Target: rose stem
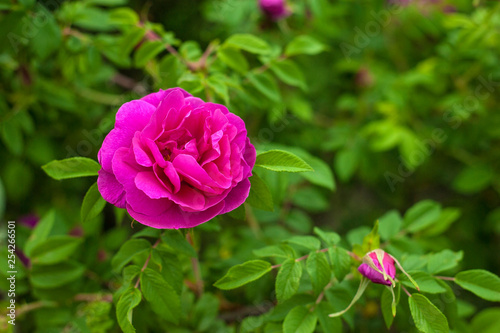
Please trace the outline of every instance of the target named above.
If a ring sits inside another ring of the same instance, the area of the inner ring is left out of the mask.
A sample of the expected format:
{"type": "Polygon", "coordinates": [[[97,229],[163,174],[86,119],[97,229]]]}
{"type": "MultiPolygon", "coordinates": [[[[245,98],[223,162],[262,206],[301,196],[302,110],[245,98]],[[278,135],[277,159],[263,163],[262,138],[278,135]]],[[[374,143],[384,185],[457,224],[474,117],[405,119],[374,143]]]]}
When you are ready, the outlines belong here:
{"type": "MultiPolygon", "coordinates": [[[[201,271],[199,262],[198,257],[192,257],[191,260],[193,272],[195,279],[196,290],[196,294],[199,298],[203,293],[204,287],[204,283],[201,275],[201,271]]],[[[194,242],[194,228],[190,228],[186,234],[186,238],[192,247],[196,250],[196,248],[194,242]]]]}

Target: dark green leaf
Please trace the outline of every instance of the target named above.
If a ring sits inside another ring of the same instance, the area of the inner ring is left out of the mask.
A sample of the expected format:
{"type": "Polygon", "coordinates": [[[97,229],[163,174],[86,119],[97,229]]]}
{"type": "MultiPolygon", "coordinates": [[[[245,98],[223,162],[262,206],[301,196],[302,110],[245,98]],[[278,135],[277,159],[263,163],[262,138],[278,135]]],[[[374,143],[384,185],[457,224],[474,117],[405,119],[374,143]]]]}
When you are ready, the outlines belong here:
{"type": "Polygon", "coordinates": [[[144,67],[147,63],[149,61],[155,57],[165,49],[164,42],[157,40],[151,41],[144,41],[134,55],[134,65],[139,68],[144,67]]]}
{"type": "Polygon", "coordinates": [[[138,306],[141,301],[142,296],[138,288],[130,287],[121,296],[116,306],[116,315],[118,323],[120,327],[124,333],[135,333],[136,331],[132,324],[132,319],[133,309],[138,306]]]}
{"type": "Polygon", "coordinates": [[[57,180],[89,176],[98,176],[98,171],[102,168],[97,162],[91,159],[82,157],[73,157],[68,159],[60,160],[55,160],[50,162],[42,167],[46,174],[53,178],[57,180]]]}
{"type": "Polygon", "coordinates": [[[333,265],[333,271],[336,277],[339,282],[343,280],[345,276],[349,273],[351,265],[351,258],[347,251],[340,247],[329,248],[328,252],[330,256],[332,267],[333,265]]]}
{"type": "Polygon", "coordinates": [[[173,323],[178,323],[182,315],[181,308],[180,299],[178,295],[170,285],[159,273],[147,267],[141,274],[140,281],[141,289],[145,298],[151,305],[152,310],[162,318],[173,323]]]}
{"type": "Polygon", "coordinates": [[[286,259],[283,263],[279,270],[276,280],[276,293],[278,301],[281,302],[286,300],[293,296],[297,291],[300,284],[300,280],[302,275],[302,266],[300,262],[296,262],[295,259],[286,259]]]}
{"type": "Polygon", "coordinates": [[[274,209],[272,195],[269,189],[266,184],[258,175],[254,173],[252,177],[250,177],[251,187],[249,195],[246,201],[248,204],[256,208],[272,212],[274,209]]]}
{"type": "Polygon", "coordinates": [[[311,333],[315,330],[317,323],[318,319],[316,313],[312,312],[304,306],[297,306],[290,311],[286,317],[283,323],[283,333],[311,333]]]}
{"type": "Polygon", "coordinates": [[[329,263],[324,252],[318,252],[314,251],[310,253],[310,254],[306,262],[306,269],[310,277],[311,282],[314,291],[317,296],[322,292],[323,288],[329,283],[331,276],[331,272],[329,263]]]}
{"type": "Polygon", "coordinates": [[[273,76],[266,72],[260,73],[254,73],[250,72],[246,75],[249,81],[256,90],[273,102],[277,103],[281,103],[281,95],[276,81],[273,76]]]}
{"type": "Polygon", "coordinates": [[[50,233],[54,225],[55,221],[55,210],[51,210],[45,214],[35,227],[32,233],[26,243],[24,250],[27,256],[30,257],[33,249],[39,244],[46,240],[50,233]]]}
{"type": "Polygon", "coordinates": [[[82,276],[85,271],[85,267],[79,263],[73,262],[66,262],[53,265],[45,265],[41,266],[37,265],[33,265],[31,276],[31,283],[38,288],[53,288],[58,287],[75,280],[82,276]]]}
{"type": "Polygon", "coordinates": [[[245,74],[249,71],[249,66],[248,62],[241,52],[237,49],[229,47],[222,47],[218,49],[217,54],[218,58],[231,68],[237,71],[241,74],[245,74]]]}
{"type": "Polygon", "coordinates": [[[299,67],[292,60],[288,59],[280,60],[271,63],[270,68],[279,79],[285,83],[294,86],[302,88],[305,91],[307,86],[306,83],[305,78],[299,67]]]}
{"type": "Polygon", "coordinates": [[[177,230],[168,230],[163,233],[162,238],[163,243],[169,247],[176,252],[179,253],[185,254],[191,257],[197,257],[197,252],[193,247],[181,233],[177,230]]]}
{"type": "Polygon", "coordinates": [[[251,260],[239,265],[234,266],[230,268],[226,275],[214,283],[214,287],[225,290],[234,289],[249,283],[258,279],[271,270],[271,265],[269,262],[261,260],[251,260]]]}
{"type": "Polygon", "coordinates": [[[111,264],[114,270],[118,272],[129,262],[136,256],[150,249],[152,245],[144,239],[130,239],[121,246],[119,250],[112,259],[111,264]]]}
{"type": "Polygon", "coordinates": [[[86,221],[95,217],[104,209],[106,202],[102,197],[99,191],[96,183],[94,183],[89,189],[86,194],[83,201],[81,208],[81,218],[82,222],[86,222],[86,221]]]}
{"type": "Polygon", "coordinates": [[[488,308],[484,310],[479,313],[472,319],[470,332],[492,333],[498,333],[500,330],[500,308],[496,307],[497,308],[488,308]]]}
{"type": "Polygon", "coordinates": [[[34,264],[52,264],[60,262],[66,259],[74,253],[78,247],[82,243],[82,239],[64,235],[57,235],[49,238],[33,247],[30,256],[34,264]]]}

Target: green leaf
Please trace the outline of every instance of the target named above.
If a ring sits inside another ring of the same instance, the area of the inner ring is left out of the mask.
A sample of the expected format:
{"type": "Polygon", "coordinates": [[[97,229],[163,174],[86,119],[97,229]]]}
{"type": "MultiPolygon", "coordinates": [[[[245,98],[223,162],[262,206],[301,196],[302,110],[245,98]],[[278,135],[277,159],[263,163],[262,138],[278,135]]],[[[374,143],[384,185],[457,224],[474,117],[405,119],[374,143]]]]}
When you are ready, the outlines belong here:
{"type": "Polygon", "coordinates": [[[319,322],[323,332],[342,332],[342,323],[340,317],[329,317],[329,313],[330,314],[335,312],[335,310],[331,304],[327,302],[320,302],[316,308],[315,311],[318,317],[319,322]]]}
{"type": "Polygon", "coordinates": [[[259,257],[276,257],[289,258],[293,258],[295,257],[295,253],[293,249],[289,246],[285,244],[280,244],[278,245],[272,245],[264,247],[259,249],[253,250],[253,254],[259,257]]]}
{"type": "Polygon", "coordinates": [[[335,180],[331,169],[326,162],[316,157],[309,155],[304,155],[296,154],[300,157],[308,161],[311,167],[315,171],[305,172],[300,175],[305,178],[315,185],[321,186],[330,190],[334,191],[336,188],[335,180]]]}
{"type": "Polygon", "coordinates": [[[391,287],[384,288],[381,298],[381,309],[385,324],[389,330],[392,325],[395,315],[393,312],[399,301],[400,291],[399,285],[394,288],[395,296],[395,303],[392,302],[394,301],[392,292],[390,290],[391,287]]]}
{"type": "Polygon", "coordinates": [[[257,174],[253,173],[253,177],[250,177],[251,187],[249,195],[246,201],[248,204],[256,208],[268,211],[274,211],[274,207],[272,195],[267,185],[257,174]]]}
{"type": "Polygon", "coordinates": [[[304,306],[295,306],[287,315],[283,323],[283,333],[310,333],[314,332],[317,324],[318,319],[316,313],[312,312],[304,306]]]}
{"type": "Polygon", "coordinates": [[[143,42],[139,48],[134,54],[134,65],[139,68],[144,67],[147,63],[149,61],[155,57],[160,53],[165,50],[165,46],[163,42],[159,40],[155,40],[151,41],[147,41],[143,42]]]}
{"type": "Polygon", "coordinates": [[[258,279],[271,270],[271,265],[269,262],[261,260],[251,260],[239,265],[234,266],[230,268],[226,275],[214,283],[214,286],[220,289],[227,290],[234,289],[249,283],[258,279]]]}
{"type": "Polygon", "coordinates": [[[334,166],[336,173],[340,179],[344,182],[349,181],[354,174],[358,167],[360,159],[360,155],[354,146],[350,148],[345,148],[340,150],[336,153],[334,162],[334,166]]]}
{"type": "Polygon", "coordinates": [[[495,174],[491,167],[486,165],[475,165],[466,168],[456,177],[452,185],[454,189],[461,193],[468,194],[473,194],[483,190],[488,187],[491,183],[493,179],[495,174]]]}
{"type": "Polygon", "coordinates": [[[294,295],[297,291],[300,284],[300,280],[302,275],[302,266],[300,262],[296,262],[295,259],[286,259],[283,263],[279,270],[276,280],[276,293],[278,301],[279,302],[285,301],[294,295]]]}
{"type": "Polygon", "coordinates": [[[109,15],[110,22],[116,25],[130,26],[134,26],[135,28],[139,22],[140,21],[139,16],[135,11],[130,8],[124,7],[120,8],[117,8],[110,11],[110,17],[109,15]]]}
{"type": "Polygon", "coordinates": [[[449,331],[448,323],[446,318],[438,308],[434,305],[424,296],[420,294],[413,294],[412,297],[408,297],[410,310],[416,326],[421,332],[430,333],[448,333],[449,331]]]}
{"type": "Polygon", "coordinates": [[[128,1],[126,0],[86,0],[85,2],[88,4],[99,6],[110,7],[118,6],[127,4],[128,1]]]}
{"type": "Polygon", "coordinates": [[[408,231],[413,232],[419,231],[429,226],[435,222],[439,218],[441,211],[441,206],[437,203],[431,200],[425,200],[419,202],[413,206],[409,209],[407,211],[404,217],[404,226],[408,231]]]}
{"type": "Polygon", "coordinates": [[[429,273],[433,274],[437,274],[448,270],[456,267],[463,257],[463,251],[454,252],[450,250],[446,249],[438,253],[431,254],[428,260],[427,265],[427,269],[429,273]]]}
{"type": "Polygon", "coordinates": [[[266,72],[258,73],[254,73],[250,72],[246,75],[249,81],[256,90],[273,102],[280,103],[281,99],[281,95],[276,81],[273,76],[266,72]]]}
{"type": "Polygon", "coordinates": [[[269,46],[267,42],[260,38],[250,34],[234,34],[225,41],[224,46],[229,46],[234,48],[243,50],[251,53],[258,54],[267,54],[271,52],[271,48],[269,46]]]}
{"type": "Polygon", "coordinates": [[[46,10],[41,11],[37,11],[34,16],[41,15],[44,17],[44,24],[40,26],[37,32],[36,37],[30,40],[30,46],[34,52],[41,60],[45,59],[60,47],[62,39],[62,32],[52,14],[51,14],[46,10]]]}
{"type": "Polygon", "coordinates": [[[2,140],[5,145],[9,150],[9,151],[15,155],[19,155],[22,153],[24,145],[22,132],[20,127],[18,123],[11,119],[2,123],[1,129],[1,136],[2,140]]]}
{"type": "Polygon", "coordinates": [[[78,247],[82,243],[82,239],[64,235],[57,235],[49,238],[33,247],[30,256],[34,264],[54,264],[62,261],[66,259],[74,253],[78,247]]]}
{"type": "Polygon", "coordinates": [[[136,256],[150,249],[151,245],[147,240],[143,239],[130,239],[123,244],[118,251],[114,256],[111,261],[111,263],[113,270],[118,272],[122,270],[122,268],[136,256]]]}
{"type": "Polygon", "coordinates": [[[341,247],[335,246],[337,247],[330,248],[328,251],[333,268],[333,272],[340,283],[349,272],[351,267],[351,258],[347,251],[341,247]]]}
{"type": "Polygon", "coordinates": [[[397,235],[401,228],[403,221],[399,212],[395,210],[391,210],[379,218],[379,231],[380,237],[384,240],[388,240],[392,238],[397,235]]]}
{"type": "Polygon", "coordinates": [[[182,314],[181,309],[180,299],[175,291],[159,273],[147,267],[141,274],[140,283],[143,294],[145,298],[151,305],[152,310],[162,318],[173,323],[177,324],[182,314]]]}
{"type": "Polygon", "coordinates": [[[68,159],[60,160],[56,160],[52,161],[47,164],[43,165],[42,168],[46,174],[53,178],[57,180],[72,178],[91,176],[98,176],[98,171],[102,168],[97,162],[91,159],[82,157],[73,157],[68,159]]]}
{"type": "Polygon", "coordinates": [[[187,255],[191,257],[197,257],[197,252],[193,247],[187,240],[180,232],[179,230],[166,230],[161,238],[164,244],[166,245],[176,252],[181,253],[187,255]]]}
{"type": "Polygon", "coordinates": [[[34,287],[41,288],[55,288],[75,280],[82,276],[85,271],[85,267],[79,263],[73,262],[65,262],[52,265],[33,265],[31,273],[31,282],[34,287]]]}
{"type": "Polygon", "coordinates": [[[471,325],[470,332],[492,333],[496,333],[500,332],[500,308],[496,307],[497,308],[488,308],[482,311],[475,316],[472,320],[471,325]]]}
{"type": "MultiPolygon", "coordinates": [[[[407,272],[417,283],[420,289],[420,292],[423,292],[431,294],[435,294],[442,293],[446,292],[446,289],[438,283],[435,278],[426,272],[420,271],[407,272]]],[[[415,288],[414,284],[404,275],[400,275],[399,278],[404,286],[411,288],[415,288]]]]}
{"type": "Polygon", "coordinates": [[[474,270],[470,270],[458,273],[455,277],[455,282],[463,288],[470,291],[480,297],[487,300],[495,302],[500,302],[500,278],[496,275],[490,272],[483,270],[478,269],[474,270]]]}
{"type": "Polygon", "coordinates": [[[227,82],[226,84],[227,79],[223,74],[217,73],[215,74],[210,76],[206,81],[207,86],[218,96],[223,100],[225,104],[229,104],[229,94],[228,87],[227,82]]]}
{"type": "Polygon", "coordinates": [[[86,222],[86,221],[95,217],[104,209],[106,202],[102,197],[99,191],[96,183],[94,183],[89,189],[84,197],[82,205],[80,214],[82,222],[86,222]]]}
{"type": "Polygon", "coordinates": [[[28,239],[25,245],[24,250],[27,256],[31,258],[31,254],[34,247],[46,240],[50,233],[54,225],[55,221],[55,210],[51,210],[45,214],[35,227],[32,233],[28,239]]]}
{"type": "Polygon", "coordinates": [[[324,252],[320,252],[312,251],[306,261],[306,269],[310,277],[312,286],[314,291],[316,295],[320,294],[325,286],[329,283],[331,276],[331,272],[329,263],[324,252]]]}
{"type": "Polygon", "coordinates": [[[324,231],[318,228],[319,227],[314,227],[313,231],[316,234],[325,242],[327,246],[333,246],[337,244],[341,239],[339,235],[337,233],[324,231]]]}
{"type": "Polygon", "coordinates": [[[310,250],[319,250],[321,245],[320,241],[315,237],[313,236],[294,236],[286,240],[286,242],[296,244],[304,247],[310,250]]]}
{"type": "Polygon", "coordinates": [[[271,150],[266,152],[260,153],[257,156],[256,163],[255,165],[274,171],[281,172],[299,172],[314,171],[306,162],[297,156],[291,153],[281,150],[271,150]]]}
{"type": "Polygon", "coordinates": [[[217,50],[217,55],[220,60],[233,69],[244,75],[248,72],[249,66],[248,62],[241,52],[237,49],[230,47],[222,47],[217,50]]]}
{"type": "Polygon", "coordinates": [[[322,52],[326,50],[326,46],[312,37],[308,35],[301,35],[292,40],[287,46],[285,50],[285,56],[292,56],[300,54],[314,55],[322,52]]]}
{"type": "Polygon", "coordinates": [[[118,323],[120,327],[124,333],[135,333],[136,331],[132,324],[133,309],[138,306],[141,301],[142,296],[138,288],[130,287],[122,294],[116,306],[116,315],[118,323]]]}
{"type": "Polygon", "coordinates": [[[422,231],[422,235],[429,236],[435,236],[440,234],[448,230],[451,225],[460,217],[461,213],[460,209],[456,208],[449,207],[442,210],[440,215],[436,221],[422,231]]]}
{"type": "Polygon", "coordinates": [[[304,75],[298,66],[292,60],[288,59],[283,60],[278,60],[271,63],[270,68],[279,79],[285,83],[292,86],[299,87],[305,91],[307,87],[304,75]]]}

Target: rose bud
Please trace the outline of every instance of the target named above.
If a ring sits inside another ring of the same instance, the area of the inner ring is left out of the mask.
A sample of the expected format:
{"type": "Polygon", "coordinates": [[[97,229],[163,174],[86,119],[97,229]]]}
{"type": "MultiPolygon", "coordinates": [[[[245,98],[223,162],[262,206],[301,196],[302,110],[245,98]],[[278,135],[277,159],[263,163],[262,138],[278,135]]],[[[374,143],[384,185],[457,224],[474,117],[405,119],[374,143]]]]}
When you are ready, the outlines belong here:
{"type": "Polygon", "coordinates": [[[259,5],[262,12],[272,20],[275,21],[285,18],[291,14],[291,12],[288,8],[286,4],[285,0],[259,0],[259,5]]]}
{"type": "Polygon", "coordinates": [[[376,249],[366,254],[363,258],[363,263],[358,267],[358,271],[364,276],[370,280],[375,283],[387,285],[394,285],[394,280],[396,273],[395,262],[393,258],[381,249],[376,249]]]}
{"type": "Polygon", "coordinates": [[[247,136],[247,132],[244,121],[221,104],[207,103],[179,88],[174,88],[150,94],[139,100],[134,100],[121,106],[116,115],[115,127],[106,137],[98,154],[98,160],[102,166],[97,181],[99,191],[104,199],[120,208],[126,208],[128,212],[136,221],[153,228],[164,229],[191,228],[207,221],[220,214],[224,214],[237,208],[245,201],[249,194],[250,184],[249,178],[256,159],[256,151],[247,136]]]}

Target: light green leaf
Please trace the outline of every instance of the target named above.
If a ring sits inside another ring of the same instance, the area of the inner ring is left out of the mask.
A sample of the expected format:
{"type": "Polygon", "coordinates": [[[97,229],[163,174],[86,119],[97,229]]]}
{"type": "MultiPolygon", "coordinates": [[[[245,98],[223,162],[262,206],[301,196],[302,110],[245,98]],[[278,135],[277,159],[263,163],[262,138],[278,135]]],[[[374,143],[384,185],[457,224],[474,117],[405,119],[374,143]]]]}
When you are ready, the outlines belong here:
{"type": "Polygon", "coordinates": [[[381,298],[381,309],[385,324],[389,330],[393,322],[395,313],[393,313],[393,307],[395,310],[395,307],[399,301],[399,297],[400,291],[399,285],[394,288],[395,296],[395,303],[393,303],[394,299],[393,298],[393,294],[390,290],[391,287],[384,288],[381,298]]]}
{"type": "Polygon", "coordinates": [[[347,251],[341,247],[335,246],[337,247],[330,248],[328,251],[333,269],[334,274],[340,283],[349,272],[351,267],[351,258],[347,251]]]}
{"type": "Polygon", "coordinates": [[[451,225],[460,217],[461,213],[460,209],[456,208],[449,207],[442,210],[440,215],[436,221],[422,231],[422,235],[429,236],[435,236],[440,234],[448,230],[451,225]]]}
{"type": "Polygon", "coordinates": [[[282,302],[288,299],[294,295],[297,291],[300,284],[300,280],[302,275],[302,266],[300,262],[296,262],[295,259],[286,259],[283,263],[279,270],[276,280],[276,293],[278,302],[282,302]]]}
{"type": "Polygon", "coordinates": [[[281,60],[275,61],[271,63],[270,68],[279,79],[285,83],[294,86],[299,87],[305,91],[307,87],[304,75],[298,66],[292,60],[288,59],[281,60]]]}
{"type": "Polygon", "coordinates": [[[306,262],[306,269],[310,277],[312,286],[314,291],[316,295],[320,294],[325,286],[329,283],[331,276],[331,272],[329,263],[324,252],[318,252],[314,251],[310,253],[310,254],[306,262]]]}
{"type": "Polygon", "coordinates": [[[496,275],[492,273],[485,270],[475,269],[477,270],[471,270],[465,271],[458,273],[455,277],[455,282],[463,288],[470,291],[480,297],[487,300],[494,302],[500,302],[500,278],[496,275]]]}
{"type": "Polygon", "coordinates": [[[432,274],[437,274],[443,272],[456,267],[463,257],[463,251],[454,252],[448,249],[446,249],[438,253],[431,254],[428,260],[427,267],[428,272],[432,274]]]}
{"type": "Polygon", "coordinates": [[[328,302],[320,302],[316,308],[315,311],[318,317],[318,320],[323,331],[324,332],[342,332],[342,322],[340,317],[329,317],[329,314],[336,312],[332,305],[328,302]]]}
{"type": "Polygon", "coordinates": [[[245,74],[249,71],[249,66],[248,62],[241,52],[237,49],[230,47],[222,47],[218,49],[217,54],[218,58],[227,65],[241,74],[245,74]]]}
{"type": "Polygon", "coordinates": [[[399,212],[395,210],[391,210],[379,218],[379,231],[380,237],[384,240],[388,240],[397,235],[401,228],[403,221],[399,212]]]}
{"type": "Polygon", "coordinates": [[[118,323],[120,327],[124,333],[135,333],[136,331],[132,324],[132,319],[133,309],[138,306],[141,301],[142,296],[138,288],[130,287],[122,294],[116,306],[116,315],[118,323]]]}
{"type": "Polygon", "coordinates": [[[356,171],[358,167],[360,159],[360,156],[354,146],[350,148],[345,148],[337,152],[335,156],[334,165],[336,173],[341,180],[345,182],[349,181],[356,171]]]}
{"type": "Polygon", "coordinates": [[[261,260],[251,260],[239,265],[234,266],[230,268],[226,275],[214,283],[214,287],[225,290],[234,289],[249,283],[258,279],[271,270],[271,265],[269,262],[261,260]]]}
{"type": "Polygon", "coordinates": [[[326,50],[326,46],[314,38],[308,35],[302,35],[298,36],[288,44],[285,50],[285,56],[292,56],[300,54],[314,55],[322,52],[326,50]]]}
{"type": "Polygon", "coordinates": [[[30,256],[34,264],[52,264],[60,262],[66,259],[74,253],[78,247],[82,243],[82,239],[64,235],[57,235],[49,238],[33,247],[30,256]]]}
{"type": "Polygon", "coordinates": [[[441,211],[441,206],[437,203],[431,200],[425,200],[419,202],[413,206],[409,209],[407,211],[404,217],[404,226],[408,231],[413,232],[419,231],[429,226],[435,222],[439,218],[441,211]]]}
{"type": "Polygon", "coordinates": [[[224,46],[229,46],[234,48],[243,50],[251,53],[258,54],[268,54],[271,50],[267,42],[260,38],[250,34],[234,34],[225,41],[224,46]]]}
{"type": "Polygon", "coordinates": [[[253,250],[253,254],[259,257],[275,257],[290,258],[294,258],[295,256],[295,251],[289,246],[285,244],[281,244],[277,245],[272,245],[264,247],[259,249],[253,250]]]}
{"type": "Polygon", "coordinates": [[[294,236],[286,240],[286,242],[296,244],[304,247],[310,250],[319,250],[321,245],[320,241],[315,237],[313,236],[294,236]]]}
{"type": "Polygon", "coordinates": [[[301,158],[305,159],[314,171],[305,172],[300,175],[305,178],[315,185],[321,186],[330,190],[334,191],[336,188],[335,180],[331,169],[326,162],[319,158],[309,155],[310,154],[305,155],[297,154],[301,158]]]}
{"type": "Polygon", "coordinates": [[[248,204],[256,208],[268,211],[274,211],[274,207],[272,195],[267,185],[257,174],[253,173],[253,177],[250,177],[251,187],[249,195],[246,201],[248,204]]]}
{"type": "Polygon", "coordinates": [[[484,310],[479,313],[472,319],[470,332],[492,333],[496,333],[500,332],[500,308],[496,307],[497,308],[488,308],[484,310]]]}
{"type": "Polygon", "coordinates": [[[145,41],[134,54],[134,63],[137,68],[144,67],[147,63],[149,61],[155,57],[164,50],[165,50],[165,46],[163,42],[159,40],[155,40],[151,41],[145,41]]]}
{"type": "Polygon", "coordinates": [[[60,160],[55,160],[50,162],[42,167],[46,174],[53,178],[57,180],[72,178],[91,176],[98,176],[98,171],[102,168],[97,162],[91,159],[82,157],[73,157],[68,159],[60,160]]]}
{"type": "Polygon", "coordinates": [[[430,333],[448,333],[449,331],[448,323],[446,318],[438,308],[434,305],[424,296],[420,294],[413,294],[412,297],[408,297],[410,310],[416,326],[421,332],[430,333]]]}
{"type": "MultiPolygon", "coordinates": [[[[446,289],[438,283],[435,278],[426,272],[420,271],[407,272],[417,283],[420,289],[420,292],[423,292],[431,294],[435,294],[442,293],[446,292],[446,289]]],[[[411,288],[415,288],[414,284],[404,275],[400,275],[399,278],[404,286],[411,288]]]]}
{"type": "Polygon", "coordinates": [[[86,221],[95,217],[104,209],[106,202],[102,197],[99,191],[96,183],[94,183],[89,189],[84,197],[82,205],[80,214],[82,222],[86,222],[86,221]]]}
{"type": "Polygon", "coordinates": [[[306,162],[299,157],[291,153],[281,150],[271,150],[266,152],[260,153],[257,156],[256,163],[255,165],[274,171],[294,172],[298,172],[315,171],[306,162]]]}
{"type": "Polygon", "coordinates": [[[283,323],[283,333],[311,333],[315,330],[317,323],[318,319],[316,313],[312,312],[304,306],[295,306],[287,315],[283,323]]]}
{"type": "Polygon", "coordinates": [[[32,285],[38,288],[55,288],[75,280],[82,276],[85,271],[85,267],[79,263],[73,262],[65,262],[52,265],[45,265],[41,266],[37,265],[33,265],[30,278],[32,285]]]}
{"type": "Polygon", "coordinates": [[[147,240],[143,239],[130,239],[123,244],[118,251],[111,260],[111,264],[114,270],[118,272],[129,262],[136,256],[150,249],[151,245],[147,240]]]}
{"type": "Polygon", "coordinates": [[[341,239],[339,235],[337,233],[328,231],[324,231],[318,228],[319,227],[314,227],[314,233],[318,235],[327,245],[328,246],[333,246],[337,244],[341,239]]]}
{"type": "Polygon", "coordinates": [[[181,308],[180,299],[178,295],[168,282],[157,272],[147,267],[141,274],[140,281],[141,289],[145,298],[151,305],[152,310],[162,318],[173,323],[177,324],[182,315],[181,308]]]}
{"type": "Polygon", "coordinates": [[[280,103],[281,99],[281,95],[276,81],[273,76],[266,72],[258,73],[254,73],[250,72],[246,75],[249,81],[255,89],[270,100],[276,103],[280,103]]]}

